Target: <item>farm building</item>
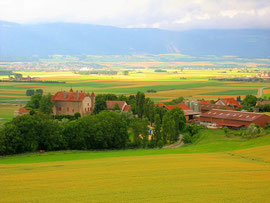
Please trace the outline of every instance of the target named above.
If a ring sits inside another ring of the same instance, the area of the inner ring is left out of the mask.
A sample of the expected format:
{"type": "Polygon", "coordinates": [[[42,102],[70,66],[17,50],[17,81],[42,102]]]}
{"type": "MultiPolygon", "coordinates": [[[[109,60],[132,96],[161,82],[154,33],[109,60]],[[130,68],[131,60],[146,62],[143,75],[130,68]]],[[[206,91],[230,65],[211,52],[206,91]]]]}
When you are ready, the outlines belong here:
{"type": "MultiPolygon", "coordinates": [[[[200,115],[200,112],[195,111],[191,109],[185,104],[168,105],[164,105],[163,103],[163,108],[165,108],[169,110],[171,110],[177,107],[183,110],[185,116],[187,121],[192,120],[196,117],[200,115]]],[[[159,104],[155,104],[157,107],[157,105],[160,106],[159,104]]]]}
{"type": "MultiPolygon", "coordinates": [[[[30,110],[25,109],[21,107],[19,110],[14,111],[14,115],[15,117],[23,115],[31,113],[30,112],[30,110]]],[[[38,111],[35,111],[35,113],[38,113],[38,111]]]]}
{"type": "Polygon", "coordinates": [[[257,124],[263,127],[268,123],[270,122],[270,116],[264,115],[264,114],[249,112],[245,112],[226,110],[214,109],[204,113],[200,116],[200,121],[203,125],[203,123],[208,123],[215,124],[219,127],[224,127],[226,126],[232,128],[237,128],[248,127],[251,123],[257,124]]]}
{"type": "Polygon", "coordinates": [[[86,115],[91,114],[94,108],[95,102],[95,94],[93,93],[90,95],[83,92],[77,92],[79,91],[74,92],[71,88],[69,92],[63,91],[57,92],[52,98],[52,102],[53,100],[55,104],[53,110],[54,115],[73,115],[77,112],[79,112],[82,116],[86,115]]]}
{"type": "Polygon", "coordinates": [[[212,104],[212,101],[210,100],[199,100],[199,103],[202,104],[212,104]]]}
{"type": "Polygon", "coordinates": [[[257,101],[256,105],[258,106],[259,105],[263,105],[270,104],[270,101],[257,101]]]}
{"type": "Polygon", "coordinates": [[[124,101],[106,101],[107,110],[114,110],[117,105],[118,105],[118,106],[122,112],[131,112],[131,107],[130,105],[126,105],[128,104],[124,101]]]}
{"type": "Polygon", "coordinates": [[[231,106],[235,108],[240,107],[241,107],[241,105],[238,101],[233,98],[225,98],[223,99],[219,99],[215,104],[226,106],[231,106]]]}
{"type": "Polygon", "coordinates": [[[203,113],[207,112],[213,109],[229,110],[234,110],[234,108],[233,107],[215,104],[206,104],[200,103],[199,106],[199,110],[202,114],[203,113]]]}

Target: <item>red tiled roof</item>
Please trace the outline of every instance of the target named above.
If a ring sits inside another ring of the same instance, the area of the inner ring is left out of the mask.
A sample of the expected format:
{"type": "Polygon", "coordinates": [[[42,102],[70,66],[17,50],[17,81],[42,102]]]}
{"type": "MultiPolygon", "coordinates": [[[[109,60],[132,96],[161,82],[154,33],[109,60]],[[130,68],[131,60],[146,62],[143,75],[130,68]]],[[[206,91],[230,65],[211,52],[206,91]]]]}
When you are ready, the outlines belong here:
{"type": "MultiPolygon", "coordinates": [[[[263,116],[267,116],[266,115],[258,113],[248,112],[233,111],[227,110],[220,110],[214,109],[212,110],[211,110],[202,114],[201,117],[215,118],[220,119],[230,120],[247,121],[253,121],[263,116]]],[[[270,119],[270,118],[268,115],[269,119],[270,119]]]]}
{"type": "MultiPolygon", "coordinates": [[[[19,111],[19,113],[24,113],[22,114],[30,113],[30,110],[24,109],[25,108],[20,108],[19,111]]],[[[38,111],[35,111],[35,113],[38,113],[38,111]]]]}
{"type": "Polygon", "coordinates": [[[175,108],[176,107],[178,107],[182,109],[183,110],[192,110],[185,104],[178,104],[174,105],[166,105],[165,107],[169,110],[171,110],[175,108]]]}
{"type": "Polygon", "coordinates": [[[30,111],[31,110],[27,110],[23,108],[20,108],[19,111],[21,113],[29,113],[30,111]]]}
{"type": "Polygon", "coordinates": [[[227,105],[238,106],[238,107],[242,105],[238,102],[238,101],[233,98],[225,98],[220,100],[227,105]]]}
{"type": "Polygon", "coordinates": [[[212,104],[211,101],[212,100],[202,100],[198,102],[201,104],[212,104]]]}
{"type": "Polygon", "coordinates": [[[162,107],[166,105],[163,103],[156,103],[155,106],[159,106],[162,107]]]}
{"type": "Polygon", "coordinates": [[[129,112],[131,110],[131,106],[129,105],[125,105],[124,109],[122,110],[125,112],[129,112]]]}
{"type": "Polygon", "coordinates": [[[74,92],[71,88],[69,92],[62,91],[58,92],[52,97],[52,101],[83,101],[83,100],[87,95],[86,93],[82,92],[74,92]],[[78,98],[77,96],[78,94],[78,98]]]}
{"type": "Polygon", "coordinates": [[[121,110],[122,110],[124,106],[126,103],[125,101],[106,101],[106,105],[108,110],[113,110],[114,109],[116,104],[118,104],[121,110]]]}

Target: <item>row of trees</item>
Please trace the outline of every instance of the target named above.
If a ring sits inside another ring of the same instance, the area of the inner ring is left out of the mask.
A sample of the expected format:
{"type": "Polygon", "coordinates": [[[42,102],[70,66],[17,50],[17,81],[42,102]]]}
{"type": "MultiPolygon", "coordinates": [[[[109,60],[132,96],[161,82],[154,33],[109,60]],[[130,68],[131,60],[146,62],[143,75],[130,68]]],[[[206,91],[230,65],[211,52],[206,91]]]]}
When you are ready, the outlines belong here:
{"type": "Polygon", "coordinates": [[[33,90],[35,89],[29,89],[27,90],[26,91],[26,96],[31,96],[35,94],[36,93],[38,93],[42,95],[43,93],[43,89],[39,89],[33,90]]]}
{"type": "Polygon", "coordinates": [[[34,93],[36,94],[32,95],[30,100],[25,107],[27,109],[32,111],[29,113],[33,114],[36,111],[38,111],[45,114],[51,114],[53,113],[53,109],[54,103],[52,101],[52,96],[51,94],[45,95],[43,95],[39,93],[34,93]]]}
{"type": "Polygon", "coordinates": [[[127,132],[127,126],[125,121],[121,116],[121,115],[114,112],[102,112],[100,114],[81,118],[71,121],[64,119],[60,121],[54,119],[50,116],[41,113],[32,115],[25,115],[14,118],[11,122],[6,123],[3,128],[0,129],[0,154],[3,155],[27,152],[31,152],[39,150],[60,150],[75,149],[79,150],[92,149],[101,149],[124,148],[127,146],[129,138],[127,132]]]}
{"type": "MultiPolygon", "coordinates": [[[[134,114],[126,112],[101,110],[92,115],[86,116],[82,118],[78,115],[70,117],[64,116],[59,117],[51,115],[53,104],[51,100],[51,95],[46,95],[36,94],[32,96],[26,107],[40,112],[36,114],[31,111],[29,115],[20,116],[5,124],[0,130],[0,154],[10,154],[28,152],[39,150],[58,150],[75,149],[79,150],[90,149],[104,149],[123,148],[130,147],[134,148],[143,147],[160,147],[167,143],[173,143],[179,139],[179,133],[183,131],[186,127],[186,122],[184,114],[180,108],[176,108],[170,111],[158,106],[155,106],[153,102],[142,93],[138,92],[135,96],[132,95],[128,97],[109,94],[96,96],[98,101],[109,100],[126,100],[132,107],[134,114]],[[149,129],[153,129],[152,135],[150,135],[149,129]]],[[[95,104],[100,108],[100,104],[95,104]]]]}

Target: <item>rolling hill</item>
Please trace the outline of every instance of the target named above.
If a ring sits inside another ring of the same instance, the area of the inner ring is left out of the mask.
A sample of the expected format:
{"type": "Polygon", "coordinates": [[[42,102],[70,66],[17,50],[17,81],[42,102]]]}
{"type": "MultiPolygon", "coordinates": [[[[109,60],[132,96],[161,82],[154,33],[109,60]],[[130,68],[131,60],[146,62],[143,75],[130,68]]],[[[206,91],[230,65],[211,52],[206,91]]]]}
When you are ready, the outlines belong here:
{"type": "Polygon", "coordinates": [[[108,26],[72,23],[23,24],[19,24],[0,21],[0,58],[19,57],[45,57],[56,54],[69,55],[81,55],[85,54],[98,55],[131,54],[149,54],[172,53],[180,53],[195,56],[217,55],[216,56],[232,55],[247,58],[270,58],[270,30],[197,30],[175,31],[164,30],[148,28],[120,28],[108,26]]]}

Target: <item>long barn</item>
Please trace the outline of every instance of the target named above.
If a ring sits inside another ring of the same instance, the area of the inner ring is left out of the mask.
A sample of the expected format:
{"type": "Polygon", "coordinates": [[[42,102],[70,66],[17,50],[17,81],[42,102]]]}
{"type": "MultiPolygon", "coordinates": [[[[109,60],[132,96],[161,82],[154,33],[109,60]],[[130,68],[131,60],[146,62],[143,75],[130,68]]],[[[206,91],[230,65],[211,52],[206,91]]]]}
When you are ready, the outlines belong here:
{"type": "Polygon", "coordinates": [[[210,123],[215,124],[219,127],[225,127],[225,126],[233,128],[238,128],[247,127],[251,124],[253,123],[259,125],[263,127],[268,123],[270,123],[270,116],[265,115],[265,114],[249,112],[245,112],[226,110],[214,109],[204,113],[200,116],[200,122],[203,123],[210,123]]]}

